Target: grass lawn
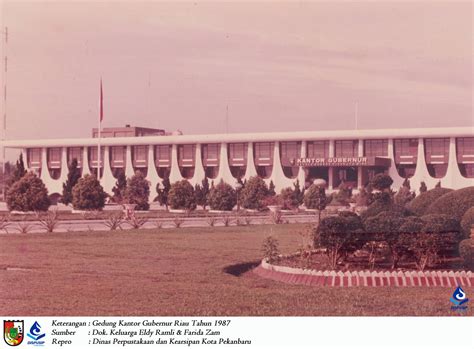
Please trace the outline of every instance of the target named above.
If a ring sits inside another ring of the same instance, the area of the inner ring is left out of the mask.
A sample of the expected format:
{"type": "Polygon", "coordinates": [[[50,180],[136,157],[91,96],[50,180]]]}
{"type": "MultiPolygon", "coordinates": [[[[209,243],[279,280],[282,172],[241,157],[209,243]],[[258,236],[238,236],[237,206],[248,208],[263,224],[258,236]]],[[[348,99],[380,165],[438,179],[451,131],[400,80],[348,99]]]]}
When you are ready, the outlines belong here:
{"type": "MultiPolygon", "coordinates": [[[[342,288],[289,285],[260,278],[251,272],[238,277],[225,273],[222,269],[232,264],[250,262],[261,258],[261,243],[271,230],[280,243],[280,250],[285,253],[294,252],[301,243],[301,232],[308,228],[304,224],[287,225],[166,229],[157,230],[11,235],[0,235],[0,307],[2,316],[65,316],[132,315],[136,316],[193,315],[303,315],[307,316],[334,315],[454,315],[449,300],[454,290],[450,288],[372,288],[364,287],[342,288]]],[[[474,298],[474,287],[465,288],[468,298],[474,298]]],[[[468,315],[473,315],[474,304],[469,304],[468,315]]]]}

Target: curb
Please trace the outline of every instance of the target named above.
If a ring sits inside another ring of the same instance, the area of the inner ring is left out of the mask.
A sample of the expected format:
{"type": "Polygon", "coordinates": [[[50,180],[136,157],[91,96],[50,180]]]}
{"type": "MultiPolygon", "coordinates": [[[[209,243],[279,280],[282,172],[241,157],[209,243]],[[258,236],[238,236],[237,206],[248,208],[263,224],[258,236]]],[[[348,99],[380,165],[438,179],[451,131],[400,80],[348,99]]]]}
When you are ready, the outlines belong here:
{"type": "Polygon", "coordinates": [[[323,271],[277,266],[270,264],[264,260],[261,264],[252,271],[261,277],[290,284],[298,284],[312,286],[358,287],[356,286],[375,287],[383,287],[387,286],[404,287],[451,287],[464,286],[469,287],[474,285],[474,274],[470,271],[428,271],[424,272],[418,271],[394,271],[390,272],[364,271],[323,271]]]}

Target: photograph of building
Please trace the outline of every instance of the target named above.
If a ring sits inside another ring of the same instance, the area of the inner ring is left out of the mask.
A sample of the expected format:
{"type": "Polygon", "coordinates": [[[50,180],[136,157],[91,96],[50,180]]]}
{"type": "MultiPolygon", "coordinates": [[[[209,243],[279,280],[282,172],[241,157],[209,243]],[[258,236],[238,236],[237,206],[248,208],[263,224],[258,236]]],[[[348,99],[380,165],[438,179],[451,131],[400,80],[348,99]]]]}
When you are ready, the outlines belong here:
{"type": "MultiPolygon", "coordinates": [[[[474,144],[473,129],[469,127],[434,129],[320,131],[274,133],[185,135],[179,132],[167,133],[162,130],[126,126],[122,128],[106,128],[102,131],[101,150],[101,185],[110,194],[120,171],[130,178],[136,171],[141,171],[151,183],[152,189],[167,175],[172,183],[184,179],[195,185],[206,177],[217,184],[221,179],[232,185],[239,179],[244,180],[256,175],[264,179],[268,184],[272,181],[278,191],[287,187],[292,187],[296,180],[308,186],[316,179],[325,179],[328,191],[334,191],[343,181],[356,190],[366,185],[376,173],[388,173],[394,180],[394,187],[399,188],[407,177],[416,189],[423,181],[429,187],[434,187],[439,181],[444,186],[455,189],[469,186],[474,181],[474,144]]],[[[97,138],[81,139],[17,140],[7,142],[6,147],[21,149],[28,169],[35,171],[45,183],[50,194],[60,195],[67,172],[67,165],[73,158],[77,159],[83,174],[97,174],[97,138]]]]}

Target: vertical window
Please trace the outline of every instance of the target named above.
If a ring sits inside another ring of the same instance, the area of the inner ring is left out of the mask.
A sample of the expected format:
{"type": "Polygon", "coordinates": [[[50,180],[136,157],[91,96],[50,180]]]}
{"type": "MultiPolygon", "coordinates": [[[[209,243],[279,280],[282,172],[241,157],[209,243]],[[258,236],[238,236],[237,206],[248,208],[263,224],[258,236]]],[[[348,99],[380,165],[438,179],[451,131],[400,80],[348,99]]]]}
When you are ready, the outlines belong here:
{"type": "Polygon", "coordinates": [[[325,158],[329,157],[329,141],[313,141],[311,142],[307,142],[307,157],[310,158],[325,158]]]}
{"type": "Polygon", "coordinates": [[[356,140],[343,140],[341,141],[335,141],[335,157],[357,157],[358,155],[358,141],[356,140]]]}
{"type": "Polygon", "coordinates": [[[365,140],[364,143],[364,155],[367,157],[379,156],[383,157],[388,156],[388,140],[365,140]]]}

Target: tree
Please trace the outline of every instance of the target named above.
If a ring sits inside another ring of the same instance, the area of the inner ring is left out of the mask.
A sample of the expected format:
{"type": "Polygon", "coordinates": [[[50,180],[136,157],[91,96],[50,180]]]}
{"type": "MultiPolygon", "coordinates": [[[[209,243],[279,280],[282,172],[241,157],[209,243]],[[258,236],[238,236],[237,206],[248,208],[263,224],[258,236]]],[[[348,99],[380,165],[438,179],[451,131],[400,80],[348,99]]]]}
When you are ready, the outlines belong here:
{"type": "Polygon", "coordinates": [[[464,213],[461,220],[460,225],[465,239],[469,238],[471,235],[471,231],[474,227],[474,206],[473,206],[464,213]]]}
{"type": "Polygon", "coordinates": [[[282,208],[286,210],[289,210],[297,208],[299,206],[299,202],[298,201],[295,197],[294,191],[291,187],[287,187],[282,189],[280,195],[282,204],[282,208]]]}
{"type": "Polygon", "coordinates": [[[425,192],[427,191],[427,187],[425,182],[423,180],[420,185],[420,186],[419,190],[420,194],[425,192]]]}
{"type": "Polygon", "coordinates": [[[393,183],[393,179],[388,175],[387,174],[379,173],[372,178],[370,182],[372,187],[377,190],[382,191],[388,191],[393,183]]]}
{"type": "Polygon", "coordinates": [[[24,165],[23,156],[21,153],[16,163],[14,170],[10,178],[9,182],[7,186],[8,187],[12,186],[15,182],[19,180],[24,176],[25,176],[27,172],[24,165]]]}
{"type": "Polygon", "coordinates": [[[208,199],[211,209],[216,210],[228,211],[232,211],[237,202],[237,198],[236,193],[232,186],[228,184],[221,180],[217,185],[213,187],[209,193],[208,199]]]}
{"type": "Polygon", "coordinates": [[[168,210],[168,202],[169,192],[171,188],[171,185],[169,179],[169,175],[165,175],[165,176],[162,181],[162,186],[163,188],[160,187],[160,183],[157,184],[156,189],[157,194],[157,199],[160,204],[165,206],[166,210],[168,210]]]}
{"type": "Polygon", "coordinates": [[[275,190],[275,186],[272,180],[271,180],[269,184],[268,195],[271,196],[275,196],[276,194],[275,190]]]}
{"type": "Polygon", "coordinates": [[[208,203],[209,186],[209,182],[207,178],[208,177],[206,177],[202,180],[201,185],[197,184],[195,186],[195,194],[196,204],[201,206],[205,210],[208,203]]]}
{"type": "Polygon", "coordinates": [[[68,166],[68,172],[67,179],[65,183],[63,183],[63,188],[61,202],[66,205],[72,204],[72,191],[74,187],[77,183],[81,177],[81,172],[78,166],[78,162],[75,157],[68,166]]]}
{"type": "Polygon", "coordinates": [[[84,210],[101,210],[105,205],[105,200],[107,195],[104,191],[100,183],[95,176],[87,174],[77,182],[73,189],[73,197],[72,204],[75,209],[84,210]]]}
{"type": "Polygon", "coordinates": [[[268,196],[268,188],[265,182],[260,177],[254,176],[247,181],[240,194],[241,201],[244,208],[249,209],[253,209],[260,210],[264,208],[263,200],[268,196]]]}
{"type": "Polygon", "coordinates": [[[342,205],[348,205],[351,197],[352,197],[352,188],[348,186],[345,182],[343,182],[339,185],[337,193],[334,195],[334,199],[342,205]]]}
{"type": "Polygon", "coordinates": [[[438,181],[436,185],[435,184],[435,188],[441,188],[441,181],[438,181]]]}
{"type": "Polygon", "coordinates": [[[125,197],[125,194],[127,186],[127,179],[124,171],[120,171],[118,174],[117,180],[114,187],[112,188],[113,196],[113,201],[117,203],[122,203],[125,197]]]}
{"type": "Polygon", "coordinates": [[[324,187],[313,184],[306,192],[304,198],[304,203],[306,208],[318,210],[318,222],[322,221],[321,220],[321,213],[326,207],[330,200],[326,195],[324,187]]]}
{"type": "Polygon", "coordinates": [[[303,203],[303,201],[305,193],[305,189],[301,190],[300,187],[299,181],[298,178],[294,184],[293,183],[294,187],[293,193],[294,197],[294,201],[297,203],[296,207],[297,207],[303,203]]]}
{"type": "Polygon", "coordinates": [[[26,212],[29,211],[47,211],[50,205],[50,201],[48,196],[48,192],[42,180],[36,176],[33,172],[29,172],[13,183],[11,187],[8,190],[6,199],[9,210],[14,210],[26,212]]]}
{"type": "Polygon", "coordinates": [[[407,176],[406,178],[405,176],[405,178],[402,184],[402,187],[404,187],[408,188],[409,191],[411,188],[410,181],[407,176]]]}
{"type": "Polygon", "coordinates": [[[168,200],[169,205],[174,209],[178,209],[193,210],[196,208],[196,203],[194,193],[194,189],[192,185],[186,180],[182,180],[172,184],[169,191],[168,200]]]}
{"type": "Polygon", "coordinates": [[[140,171],[137,171],[131,178],[127,180],[127,183],[124,195],[125,201],[131,204],[135,204],[135,210],[149,210],[150,183],[140,171]]]}

